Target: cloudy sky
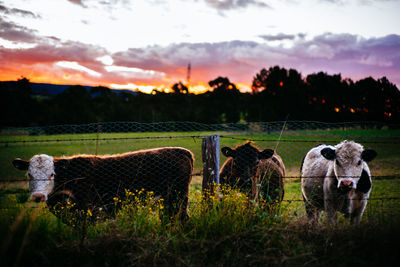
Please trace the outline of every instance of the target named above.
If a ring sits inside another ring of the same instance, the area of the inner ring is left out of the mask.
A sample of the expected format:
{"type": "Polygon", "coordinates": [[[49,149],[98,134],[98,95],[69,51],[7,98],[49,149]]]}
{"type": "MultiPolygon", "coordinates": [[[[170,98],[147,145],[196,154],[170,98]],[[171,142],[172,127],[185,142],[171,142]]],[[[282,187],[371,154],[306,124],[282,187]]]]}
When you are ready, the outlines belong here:
{"type": "Polygon", "coordinates": [[[400,89],[400,0],[173,0],[7,0],[0,0],[0,80],[15,80],[23,75],[33,82],[68,84],[100,85],[116,88],[138,88],[148,93],[153,88],[169,88],[174,82],[185,81],[188,62],[192,66],[191,81],[192,91],[205,89],[209,81],[219,76],[227,77],[244,91],[250,86],[253,76],[262,69],[277,65],[287,68],[295,68],[305,76],[311,73],[322,71],[331,74],[341,73],[343,78],[359,79],[371,76],[377,79],[385,76],[400,89]]]}

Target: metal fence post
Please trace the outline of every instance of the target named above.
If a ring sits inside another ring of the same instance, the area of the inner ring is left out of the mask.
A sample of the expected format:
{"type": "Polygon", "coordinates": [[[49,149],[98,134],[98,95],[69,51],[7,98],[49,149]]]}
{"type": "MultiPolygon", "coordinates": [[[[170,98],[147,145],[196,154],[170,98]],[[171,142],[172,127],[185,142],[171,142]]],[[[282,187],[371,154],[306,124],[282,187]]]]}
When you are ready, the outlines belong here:
{"type": "Polygon", "coordinates": [[[214,184],[219,184],[219,135],[213,135],[202,139],[202,150],[203,172],[203,176],[202,189],[204,195],[206,191],[207,192],[214,192],[214,184]]]}

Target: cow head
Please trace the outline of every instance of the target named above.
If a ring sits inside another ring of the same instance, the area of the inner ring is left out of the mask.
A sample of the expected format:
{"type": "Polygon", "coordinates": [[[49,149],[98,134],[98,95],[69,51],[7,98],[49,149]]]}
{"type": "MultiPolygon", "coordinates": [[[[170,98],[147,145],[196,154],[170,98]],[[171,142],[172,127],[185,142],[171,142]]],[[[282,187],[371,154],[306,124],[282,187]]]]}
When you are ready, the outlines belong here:
{"type": "Polygon", "coordinates": [[[370,149],[364,150],[361,145],[352,141],[344,141],[334,147],[327,147],[321,150],[321,153],[325,158],[334,162],[333,166],[335,175],[338,181],[338,188],[345,192],[358,188],[363,191],[368,192],[370,187],[369,177],[365,177],[366,162],[373,160],[377,154],[375,151],[370,149]],[[369,187],[365,189],[365,183],[369,183],[369,187]],[[363,180],[368,179],[368,182],[363,180]]]}
{"type": "Polygon", "coordinates": [[[233,158],[233,165],[232,167],[237,173],[244,181],[249,181],[250,178],[255,175],[260,159],[267,159],[273,156],[275,150],[267,149],[261,151],[256,147],[249,142],[239,146],[234,149],[228,147],[224,147],[220,150],[224,156],[233,158]]]}
{"type": "Polygon", "coordinates": [[[25,161],[20,159],[16,159],[12,162],[15,168],[22,170],[27,170],[27,175],[29,178],[29,188],[31,195],[31,200],[38,202],[47,201],[49,195],[52,191],[54,187],[54,179],[55,173],[54,168],[54,161],[53,157],[43,154],[33,156],[29,161],[25,161]]]}

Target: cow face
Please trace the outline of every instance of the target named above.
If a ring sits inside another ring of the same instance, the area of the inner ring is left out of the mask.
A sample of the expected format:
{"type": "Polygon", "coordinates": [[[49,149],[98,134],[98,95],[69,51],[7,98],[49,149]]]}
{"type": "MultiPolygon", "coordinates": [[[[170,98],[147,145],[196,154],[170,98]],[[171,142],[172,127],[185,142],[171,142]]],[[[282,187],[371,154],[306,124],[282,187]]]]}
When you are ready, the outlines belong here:
{"type": "Polygon", "coordinates": [[[20,170],[27,170],[27,175],[29,178],[29,188],[31,195],[31,200],[36,202],[47,201],[49,195],[52,191],[54,187],[54,174],[55,176],[54,168],[54,164],[53,157],[43,154],[41,155],[36,155],[31,158],[30,161],[24,161],[20,159],[15,159],[13,162],[14,167],[20,170]]]}
{"type": "MultiPolygon", "coordinates": [[[[369,150],[371,149],[364,150],[361,145],[351,141],[343,141],[343,142],[334,147],[327,147],[321,150],[321,153],[325,158],[334,162],[333,166],[335,175],[338,182],[338,188],[345,192],[347,192],[352,189],[356,189],[362,184],[366,182],[359,178],[366,178],[362,175],[365,168],[366,162],[368,162],[375,158],[377,154],[374,150],[369,150]]],[[[363,191],[365,191],[365,186],[363,186],[363,191]]]]}
{"type": "Polygon", "coordinates": [[[234,149],[228,147],[224,147],[220,150],[224,156],[233,158],[233,168],[236,172],[245,182],[250,180],[251,177],[255,175],[260,159],[266,159],[270,158],[274,154],[274,150],[268,149],[261,151],[257,148],[253,146],[249,142],[245,144],[238,147],[234,149]]]}

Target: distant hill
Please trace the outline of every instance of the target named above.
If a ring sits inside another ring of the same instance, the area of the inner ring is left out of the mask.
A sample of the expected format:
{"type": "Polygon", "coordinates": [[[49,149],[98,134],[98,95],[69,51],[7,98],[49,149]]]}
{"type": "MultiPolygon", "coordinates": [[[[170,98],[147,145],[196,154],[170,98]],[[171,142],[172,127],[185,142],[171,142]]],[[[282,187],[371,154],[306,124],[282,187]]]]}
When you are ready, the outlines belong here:
{"type": "MultiPolygon", "coordinates": [[[[54,96],[59,94],[63,92],[69,87],[72,85],[59,85],[55,84],[37,83],[31,83],[32,91],[33,94],[37,95],[50,96],[54,96]]],[[[87,86],[83,86],[89,91],[91,87],[87,86]]]]}
{"type": "MultiPolygon", "coordinates": [[[[32,93],[35,95],[48,96],[55,96],[65,91],[68,87],[72,86],[74,85],[59,85],[55,84],[39,83],[33,83],[31,82],[32,93]]],[[[16,84],[16,81],[1,81],[0,83],[4,85],[10,89],[14,89],[16,84]]],[[[137,92],[126,89],[117,90],[115,89],[109,89],[112,91],[118,94],[122,93],[122,92],[136,95],[138,93],[137,92]]],[[[82,86],[85,88],[89,91],[93,87],[91,86],[82,86]]]]}

